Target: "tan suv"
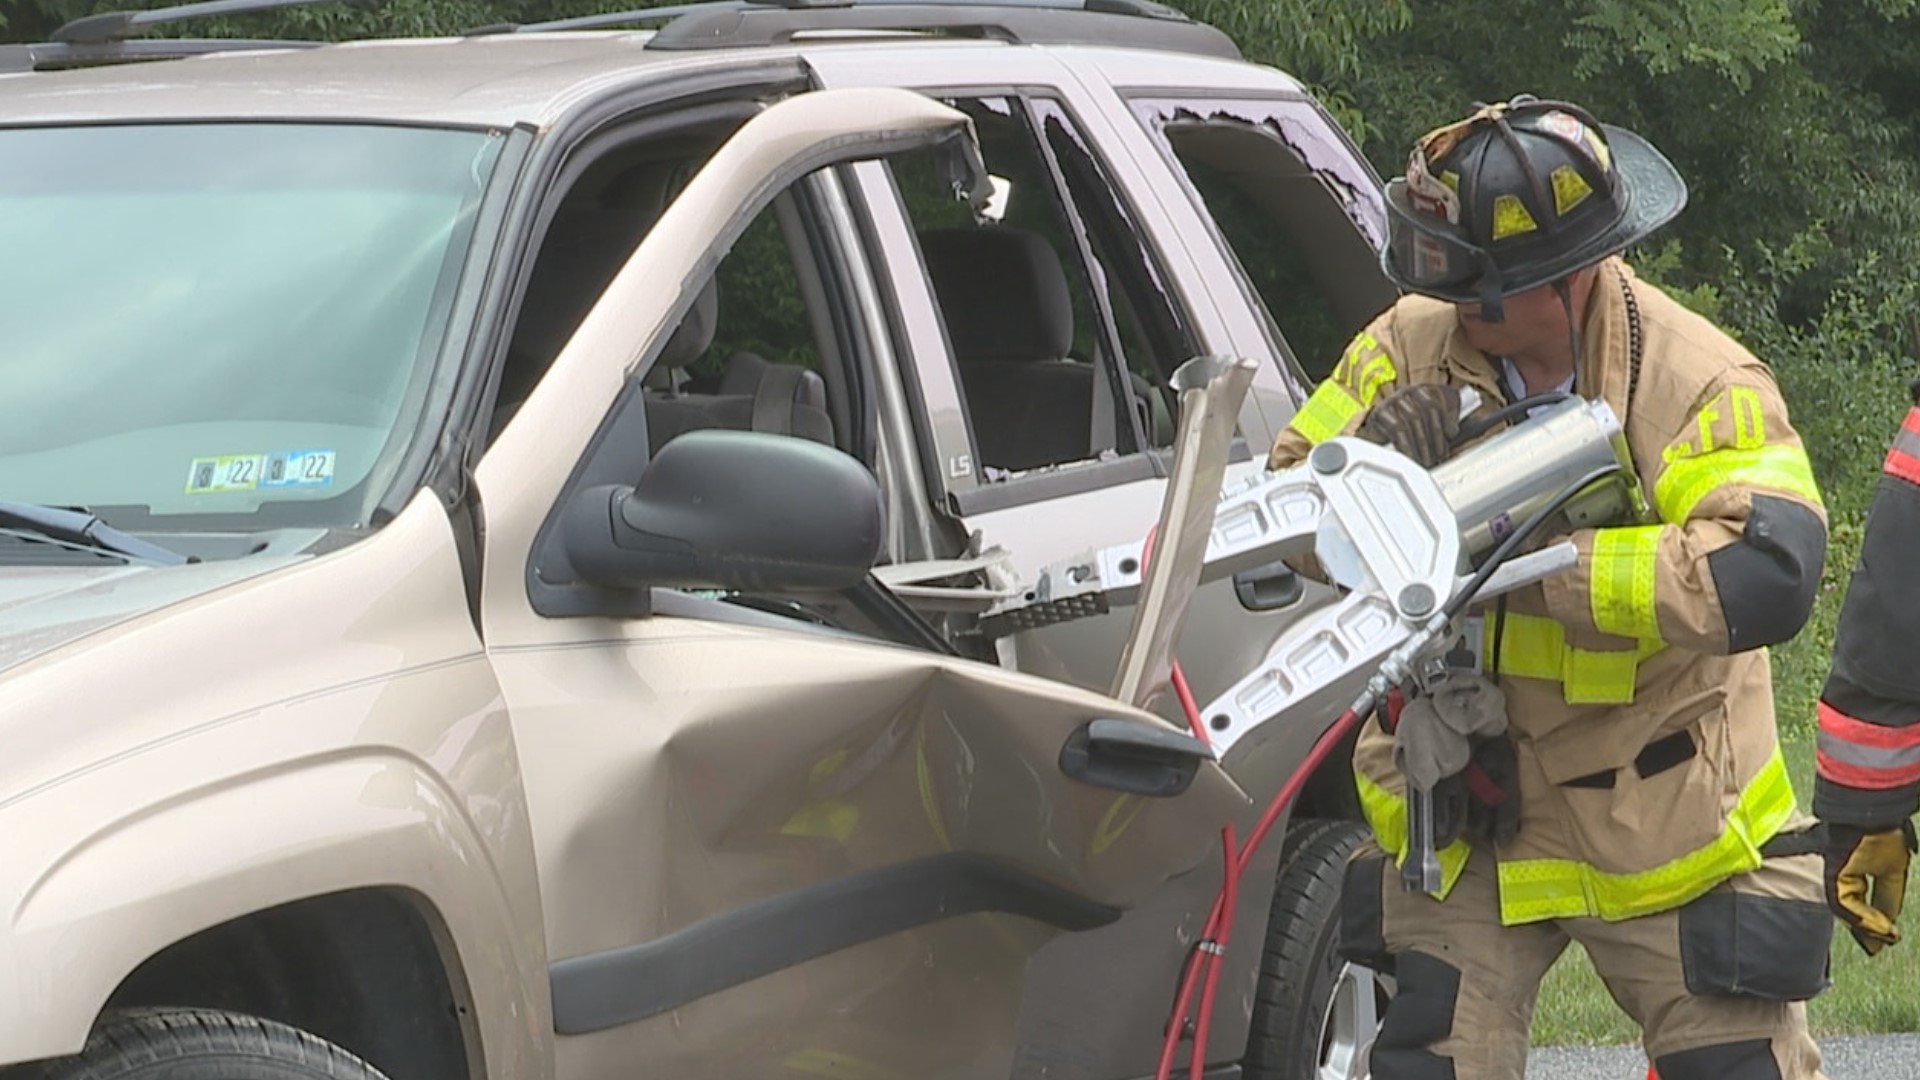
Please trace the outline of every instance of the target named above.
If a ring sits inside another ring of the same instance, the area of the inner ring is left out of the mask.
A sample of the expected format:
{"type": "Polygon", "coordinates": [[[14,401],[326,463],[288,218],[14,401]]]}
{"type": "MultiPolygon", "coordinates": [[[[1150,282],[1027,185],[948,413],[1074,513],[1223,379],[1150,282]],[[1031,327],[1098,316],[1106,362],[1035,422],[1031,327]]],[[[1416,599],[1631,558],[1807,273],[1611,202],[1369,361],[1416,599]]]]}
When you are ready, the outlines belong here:
{"type": "MultiPolygon", "coordinates": [[[[179,11],[82,19],[43,44],[0,48],[0,373],[0,1076],[193,1078],[1034,1077],[1117,1080],[1149,1074],[1176,978],[1218,883],[1217,825],[1249,822],[1328,718],[1304,719],[1229,779],[1183,730],[1107,696],[1129,612],[1040,628],[985,616],[1050,562],[1145,533],[1166,489],[1177,365],[1198,354],[1256,359],[1229,477],[1244,477],[1347,335],[1391,296],[1372,262],[1382,216],[1378,180],[1297,82],[1241,60],[1224,35],[1143,0],[1011,4],[717,3],[432,39],[328,44],[141,39],[179,11]]],[[[1333,763],[1245,884],[1212,1040],[1220,1076],[1360,1076],[1382,985],[1333,959],[1337,865],[1360,833],[1345,763],[1333,763]]],[[[1316,594],[1276,566],[1201,591],[1179,653],[1202,701],[1233,683],[1316,594]]]]}

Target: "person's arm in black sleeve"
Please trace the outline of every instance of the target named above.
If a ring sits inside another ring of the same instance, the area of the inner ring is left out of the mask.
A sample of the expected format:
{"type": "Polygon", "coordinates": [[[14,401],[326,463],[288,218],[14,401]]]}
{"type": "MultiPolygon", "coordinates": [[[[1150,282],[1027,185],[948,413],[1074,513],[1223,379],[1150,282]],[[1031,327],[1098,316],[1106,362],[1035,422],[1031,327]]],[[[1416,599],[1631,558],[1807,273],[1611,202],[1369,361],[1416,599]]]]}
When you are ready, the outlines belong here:
{"type": "Polygon", "coordinates": [[[1900,939],[1895,923],[1903,905],[1907,866],[1916,845],[1912,817],[1920,803],[1920,379],[1912,387],[1915,400],[1885,460],[1839,620],[1830,671],[1820,699],[1814,812],[1828,827],[1826,875],[1829,903],[1869,954],[1900,939]]]}

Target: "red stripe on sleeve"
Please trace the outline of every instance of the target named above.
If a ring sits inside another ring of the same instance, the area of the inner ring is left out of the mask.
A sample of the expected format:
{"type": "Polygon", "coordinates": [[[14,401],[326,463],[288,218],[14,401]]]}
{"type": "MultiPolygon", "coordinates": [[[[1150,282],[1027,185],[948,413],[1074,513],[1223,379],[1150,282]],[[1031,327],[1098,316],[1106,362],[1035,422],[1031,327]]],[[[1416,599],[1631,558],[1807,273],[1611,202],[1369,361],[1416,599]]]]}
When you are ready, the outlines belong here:
{"type": "Polygon", "coordinates": [[[1920,459],[1896,449],[1890,449],[1883,467],[1884,472],[1920,486],[1920,459]]]}
{"type": "Polygon", "coordinates": [[[1822,732],[1852,744],[1882,750],[1904,750],[1920,747],[1920,723],[1900,728],[1874,724],[1848,716],[1821,700],[1817,705],[1817,719],[1822,732]]]}
{"type": "Polygon", "coordinates": [[[1903,422],[1904,430],[1920,435],[1920,406],[1910,409],[1903,422]]]}
{"type": "Polygon", "coordinates": [[[1835,760],[1823,752],[1816,752],[1817,774],[1829,780],[1852,788],[1872,790],[1885,790],[1903,787],[1920,781],[1920,762],[1907,766],[1885,769],[1868,768],[1835,760]]]}

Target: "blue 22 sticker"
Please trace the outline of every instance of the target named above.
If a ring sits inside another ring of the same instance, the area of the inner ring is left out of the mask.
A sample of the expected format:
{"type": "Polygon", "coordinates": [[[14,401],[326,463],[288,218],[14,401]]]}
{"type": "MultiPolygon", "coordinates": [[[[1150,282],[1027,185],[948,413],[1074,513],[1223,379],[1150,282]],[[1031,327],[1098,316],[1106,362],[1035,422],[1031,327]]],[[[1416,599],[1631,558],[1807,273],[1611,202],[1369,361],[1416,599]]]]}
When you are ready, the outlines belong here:
{"type": "Polygon", "coordinates": [[[311,450],[266,455],[260,486],[266,488],[325,486],[332,484],[335,465],[335,452],[330,450],[311,450]]]}

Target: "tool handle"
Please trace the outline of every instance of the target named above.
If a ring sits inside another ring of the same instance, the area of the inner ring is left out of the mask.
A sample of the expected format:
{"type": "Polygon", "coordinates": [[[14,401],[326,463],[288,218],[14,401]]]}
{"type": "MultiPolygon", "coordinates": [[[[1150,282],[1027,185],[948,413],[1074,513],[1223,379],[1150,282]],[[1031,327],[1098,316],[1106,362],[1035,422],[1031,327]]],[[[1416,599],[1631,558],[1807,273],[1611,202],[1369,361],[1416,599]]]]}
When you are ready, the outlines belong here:
{"type": "Polygon", "coordinates": [[[1433,806],[1431,790],[1409,786],[1408,797],[1408,850],[1401,868],[1402,883],[1404,890],[1434,893],[1441,888],[1441,873],[1436,854],[1433,831],[1433,806]]]}

